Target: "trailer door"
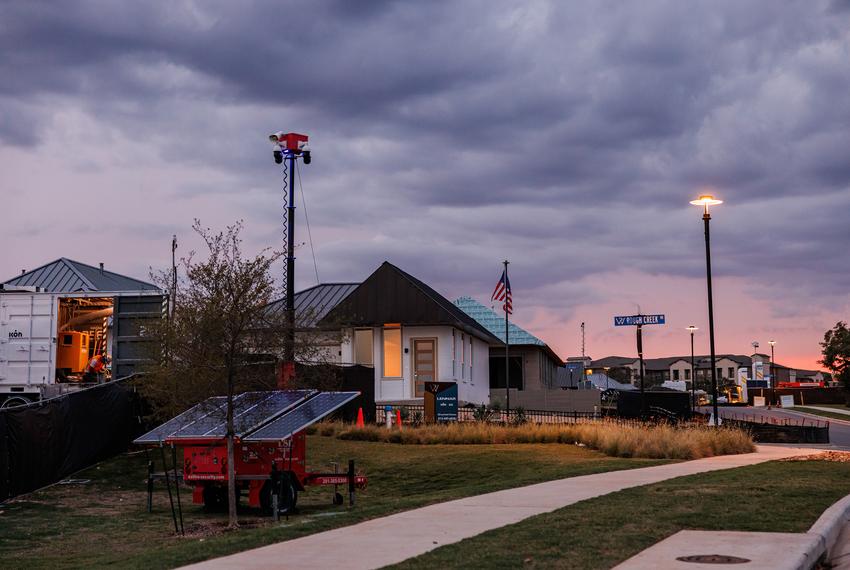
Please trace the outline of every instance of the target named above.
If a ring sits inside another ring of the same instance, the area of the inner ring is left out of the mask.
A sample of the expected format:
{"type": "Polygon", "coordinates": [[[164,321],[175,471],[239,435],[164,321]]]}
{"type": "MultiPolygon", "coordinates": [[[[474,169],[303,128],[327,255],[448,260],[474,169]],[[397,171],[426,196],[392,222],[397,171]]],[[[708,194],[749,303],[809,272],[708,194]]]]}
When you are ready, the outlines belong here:
{"type": "Polygon", "coordinates": [[[50,294],[17,292],[0,295],[0,386],[36,386],[54,383],[55,371],[52,363],[55,352],[56,298],[50,294]]]}
{"type": "Polygon", "coordinates": [[[140,365],[149,358],[148,350],[149,340],[144,337],[145,325],[153,319],[159,320],[166,316],[167,297],[162,295],[145,295],[143,296],[120,296],[115,298],[113,317],[112,364],[113,378],[119,379],[140,371],[140,365]]]}

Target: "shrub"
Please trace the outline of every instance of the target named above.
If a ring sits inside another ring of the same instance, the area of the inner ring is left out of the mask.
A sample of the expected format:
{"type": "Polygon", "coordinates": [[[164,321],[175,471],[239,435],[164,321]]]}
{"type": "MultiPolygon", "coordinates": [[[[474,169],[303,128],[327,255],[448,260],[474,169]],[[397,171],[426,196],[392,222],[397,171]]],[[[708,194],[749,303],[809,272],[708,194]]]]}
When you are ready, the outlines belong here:
{"type": "Polygon", "coordinates": [[[488,409],[485,404],[481,404],[480,406],[476,406],[473,411],[473,417],[474,421],[479,422],[488,422],[493,415],[493,411],[488,409]]]}
{"type": "Polygon", "coordinates": [[[519,426],[524,424],[528,422],[525,412],[523,407],[517,406],[514,410],[514,414],[510,421],[511,425],[519,426]]]}

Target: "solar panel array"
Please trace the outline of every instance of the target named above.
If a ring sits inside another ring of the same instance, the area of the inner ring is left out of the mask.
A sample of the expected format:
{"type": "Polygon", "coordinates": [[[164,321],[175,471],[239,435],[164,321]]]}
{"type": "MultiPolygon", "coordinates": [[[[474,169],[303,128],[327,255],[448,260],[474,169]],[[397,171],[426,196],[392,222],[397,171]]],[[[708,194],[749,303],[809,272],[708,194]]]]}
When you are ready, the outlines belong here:
{"type": "MultiPolygon", "coordinates": [[[[220,396],[209,398],[133,441],[138,444],[156,444],[166,440],[193,439],[205,438],[218,439],[226,435],[226,397],[220,396]]],[[[236,395],[233,400],[234,432],[239,437],[267,423],[315,394],[313,390],[294,390],[293,391],[249,392],[236,395]]]]}
{"type": "Polygon", "coordinates": [[[280,441],[288,438],[329,414],[358,396],[360,392],[321,392],[292,410],[272,421],[244,438],[243,441],[280,441]]]}

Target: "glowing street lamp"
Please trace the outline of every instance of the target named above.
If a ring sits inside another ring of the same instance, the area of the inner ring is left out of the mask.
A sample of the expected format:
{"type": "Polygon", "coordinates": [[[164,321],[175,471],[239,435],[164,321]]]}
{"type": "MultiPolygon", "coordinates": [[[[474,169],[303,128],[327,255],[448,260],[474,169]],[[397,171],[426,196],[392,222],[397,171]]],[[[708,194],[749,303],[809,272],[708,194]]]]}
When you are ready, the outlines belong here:
{"type": "Polygon", "coordinates": [[[695,374],[694,349],[694,335],[695,331],[699,330],[697,326],[691,325],[685,328],[690,332],[691,354],[691,381],[692,403],[692,414],[694,413],[696,405],[695,392],[695,385],[696,381],[695,374]]]}
{"type": "Polygon", "coordinates": [[[710,221],[709,206],[714,206],[724,203],[720,200],[716,199],[711,195],[702,195],[696,200],[691,201],[690,203],[697,206],[702,206],[704,210],[703,218],[704,224],[706,258],[707,278],[708,315],[709,321],[710,361],[711,371],[713,410],[715,426],[719,426],[719,421],[717,379],[717,375],[715,357],[715,345],[714,332],[713,309],[710,245],[710,221]]]}

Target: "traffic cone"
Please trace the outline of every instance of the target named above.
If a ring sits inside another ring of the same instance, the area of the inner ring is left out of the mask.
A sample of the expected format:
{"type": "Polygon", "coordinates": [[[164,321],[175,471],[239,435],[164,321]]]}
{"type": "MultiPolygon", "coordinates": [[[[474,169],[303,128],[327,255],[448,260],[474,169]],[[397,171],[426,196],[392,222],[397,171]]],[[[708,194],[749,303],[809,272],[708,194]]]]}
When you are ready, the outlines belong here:
{"type": "Polygon", "coordinates": [[[400,409],[396,409],[396,422],[399,428],[400,430],[402,426],[402,419],[400,409]]]}
{"type": "Polygon", "coordinates": [[[363,410],[361,406],[359,409],[358,407],[358,413],[356,422],[356,426],[359,428],[365,427],[365,424],[363,410]]]}

